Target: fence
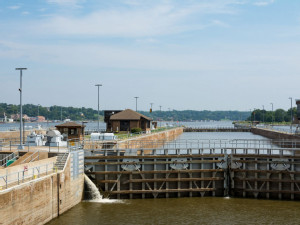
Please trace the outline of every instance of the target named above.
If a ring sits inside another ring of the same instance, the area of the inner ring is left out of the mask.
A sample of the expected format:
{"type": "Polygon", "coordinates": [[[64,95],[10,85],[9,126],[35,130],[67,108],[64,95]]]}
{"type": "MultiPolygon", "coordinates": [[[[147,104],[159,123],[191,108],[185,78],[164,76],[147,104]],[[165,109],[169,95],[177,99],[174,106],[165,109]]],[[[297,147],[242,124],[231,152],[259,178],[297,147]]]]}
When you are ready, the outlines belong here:
{"type": "Polygon", "coordinates": [[[41,176],[47,175],[53,173],[55,168],[53,162],[51,163],[45,164],[38,166],[30,168],[29,167],[25,165],[23,170],[19,170],[19,171],[0,176],[0,190],[6,189],[14,185],[18,185],[25,182],[39,178],[41,176]]]}
{"type": "Polygon", "coordinates": [[[111,155],[118,154],[122,155],[126,154],[139,155],[151,155],[156,154],[163,155],[168,154],[166,155],[197,154],[239,154],[278,155],[295,155],[296,152],[300,153],[300,140],[263,140],[235,139],[231,140],[223,139],[219,140],[190,140],[166,141],[132,141],[128,144],[128,148],[119,148],[118,144],[111,148],[108,145],[100,149],[93,148],[85,149],[85,151],[92,151],[96,154],[106,154],[111,155]]]}

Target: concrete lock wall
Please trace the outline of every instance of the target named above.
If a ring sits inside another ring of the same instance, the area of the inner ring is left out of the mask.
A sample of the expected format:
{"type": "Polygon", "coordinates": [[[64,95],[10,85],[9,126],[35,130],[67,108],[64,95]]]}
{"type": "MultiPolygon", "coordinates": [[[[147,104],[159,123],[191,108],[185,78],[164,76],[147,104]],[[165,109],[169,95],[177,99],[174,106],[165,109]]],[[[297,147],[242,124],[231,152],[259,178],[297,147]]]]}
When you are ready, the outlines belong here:
{"type": "Polygon", "coordinates": [[[71,157],[69,156],[64,170],[24,183],[2,191],[0,191],[0,210],[1,220],[0,224],[44,224],[71,208],[80,202],[83,194],[84,178],[84,174],[78,174],[78,176],[73,178],[71,176],[71,157]]]}
{"type": "MultiPolygon", "coordinates": [[[[183,127],[178,127],[180,128],[177,128],[169,130],[151,134],[152,135],[148,135],[137,137],[130,139],[118,142],[118,148],[122,149],[125,148],[151,148],[154,146],[153,145],[152,141],[156,141],[156,143],[159,143],[159,141],[170,141],[175,139],[180,135],[183,133],[183,127]],[[149,142],[148,144],[146,143],[149,142]]],[[[158,147],[160,146],[156,146],[154,147],[158,147]]]]}

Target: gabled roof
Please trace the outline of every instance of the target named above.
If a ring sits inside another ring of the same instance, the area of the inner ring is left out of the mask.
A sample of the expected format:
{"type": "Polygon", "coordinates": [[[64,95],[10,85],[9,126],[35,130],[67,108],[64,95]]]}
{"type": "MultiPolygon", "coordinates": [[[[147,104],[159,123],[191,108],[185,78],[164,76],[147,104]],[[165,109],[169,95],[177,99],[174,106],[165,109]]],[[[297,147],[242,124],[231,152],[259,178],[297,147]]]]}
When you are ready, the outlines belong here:
{"type": "Polygon", "coordinates": [[[68,122],[54,126],[57,127],[72,127],[75,128],[73,127],[79,128],[77,127],[82,127],[82,125],[74,122],[68,122]]]}
{"type": "Polygon", "coordinates": [[[130,109],[127,109],[123,111],[115,114],[110,117],[110,120],[141,120],[139,119],[143,118],[147,120],[151,121],[152,119],[139,113],[134,111],[130,109]]]}

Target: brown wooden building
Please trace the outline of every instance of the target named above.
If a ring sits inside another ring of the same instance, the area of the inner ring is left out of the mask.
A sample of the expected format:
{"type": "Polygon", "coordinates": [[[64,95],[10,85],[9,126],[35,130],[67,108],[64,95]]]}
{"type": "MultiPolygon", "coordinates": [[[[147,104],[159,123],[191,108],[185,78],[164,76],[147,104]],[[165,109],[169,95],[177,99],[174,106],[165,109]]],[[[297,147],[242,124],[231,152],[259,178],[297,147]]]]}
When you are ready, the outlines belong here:
{"type": "Polygon", "coordinates": [[[85,125],[78,124],[74,122],[68,122],[58,125],[55,126],[60,132],[63,136],[67,136],[67,139],[76,139],[83,140],[84,136],[84,129],[85,125]]]}
{"type": "Polygon", "coordinates": [[[144,131],[146,131],[150,130],[151,123],[152,119],[130,109],[125,110],[117,113],[110,116],[109,121],[109,123],[107,123],[107,132],[131,131],[132,128],[140,128],[144,131]]]}

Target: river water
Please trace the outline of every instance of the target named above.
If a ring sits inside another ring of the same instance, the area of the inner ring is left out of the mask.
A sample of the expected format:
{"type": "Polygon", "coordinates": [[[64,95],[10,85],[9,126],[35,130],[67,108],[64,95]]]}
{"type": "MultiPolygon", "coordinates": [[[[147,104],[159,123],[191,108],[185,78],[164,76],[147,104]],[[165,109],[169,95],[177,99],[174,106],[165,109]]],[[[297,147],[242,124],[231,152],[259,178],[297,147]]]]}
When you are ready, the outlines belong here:
{"type": "MultiPolygon", "coordinates": [[[[48,223],[48,225],[74,224],[91,225],[97,224],[106,225],[125,224],[123,225],[140,224],[236,224],[300,224],[300,202],[294,201],[282,201],[253,199],[231,198],[211,197],[195,198],[143,199],[138,199],[113,201],[86,202],[82,202],[70,210],[48,223]]],[[[246,132],[238,133],[183,133],[179,138],[180,140],[193,139],[264,139],[266,138],[246,132]]]]}
{"type": "Polygon", "coordinates": [[[82,202],[64,214],[50,222],[48,225],[76,224],[89,225],[115,225],[122,224],[126,225],[139,224],[224,224],[278,224],[282,225],[287,224],[300,224],[300,202],[247,199],[210,197],[202,198],[147,199],[124,200],[120,202],[106,203],[82,202]]]}

